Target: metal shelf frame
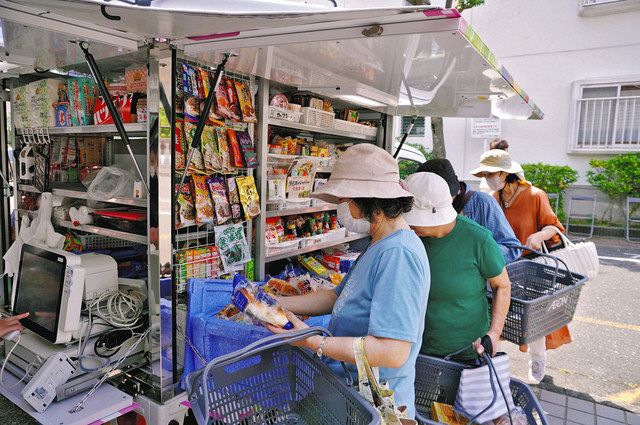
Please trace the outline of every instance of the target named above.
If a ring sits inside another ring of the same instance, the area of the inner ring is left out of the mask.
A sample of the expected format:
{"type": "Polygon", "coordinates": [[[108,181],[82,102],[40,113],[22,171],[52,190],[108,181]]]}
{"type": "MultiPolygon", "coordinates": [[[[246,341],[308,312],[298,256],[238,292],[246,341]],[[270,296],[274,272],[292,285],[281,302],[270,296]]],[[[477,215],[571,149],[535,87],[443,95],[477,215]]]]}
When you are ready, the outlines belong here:
{"type": "Polygon", "coordinates": [[[322,205],[282,210],[272,211],[266,211],[266,218],[281,217],[295,215],[306,214],[336,210],[338,205],[332,204],[324,204],[322,205]]]}
{"type": "Polygon", "coordinates": [[[342,244],[351,242],[370,237],[367,235],[358,234],[339,239],[319,243],[300,249],[294,250],[280,254],[269,256],[265,258],[266,263],[297,256],[305,254],[323,249],[328,248],[342,244]]]}
{"type": "MultiPolygon", "coordinates": [[[[70,135],[97,134],[118,134],[114,124],[106,124],[104,125],[78,126],[60,127],[48,127],[47,130],[50,135],[70,135]]],[[[147,123],[133,123],[129,124],[124,124],[125,130],[129,133],[142,133],[146,135],[147,131],[147,123]]],[[[17,134],[22,134],[22,128],[16,128],[17,134]]]]}
{"type": "MultiPolygon", "coordinates": [[[[57,188],[53,188],[50,192],[54,195],[77,199],[91,200],[99,202],[103,202],[136,207],[146,208],[148,203],[147,199],[143,198],[138,198],[116,197],[105,200],[98,200],[90,196],[87,192],[78,190],[57,188]]],[[[31,185],[25,185],[21,184],[17,186],[20,191],[36,193],[41,193],[38,189],[31,185]]]]}
{"type": "Polygon", "coordinates": [[[377,136],[372,136],[331,128],[327,128],[317,127],[305,124],[269,118],[268,121],[269,125],[285,128],[299,130],[317,134],[336,136],[344,138],[368,141],[375,141],[377,136]]]}
{"type": "Polygon", "coordinates": [[[61,221],[56,225],[72,229],[104,236],[121,239],[141,244],[148,244],[148,237],[145,235],[141,235],[114,230],[91,225],[80,225],[76,226],[70,221],[61,221]]]}

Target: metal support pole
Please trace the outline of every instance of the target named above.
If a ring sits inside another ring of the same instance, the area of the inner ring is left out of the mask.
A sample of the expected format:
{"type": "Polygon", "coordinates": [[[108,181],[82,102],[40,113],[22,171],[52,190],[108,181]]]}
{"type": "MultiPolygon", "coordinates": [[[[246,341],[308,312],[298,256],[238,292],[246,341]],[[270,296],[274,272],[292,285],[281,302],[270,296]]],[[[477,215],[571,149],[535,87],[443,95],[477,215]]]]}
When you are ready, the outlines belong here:
{"type": "MultiPolygon", "coordinates": [[[[188,156],[178,189],[177,194],[180,194],[190,165],[193,159],[194,151],[199,148],[201,140],[201,136],[203,132],[207,119],[215,98],[215,93],[221,79],[223,71],[229,58],[231,57],[231,54],[225,54],[219,65],[217,66],[214,74],[213,83],[210,87],[209,93],[205,102],[204,108],[200,113],[201,118],[198,122],[189,150],[188,156]]],[[[178,198],[176,197],[176,203],[178,198]]]]}
{"type": "Polygon", "coordinates": [[[139,165],[132,151],[129,138],[117,109],[112,100],[97,64],[93,56],[88,49],[90,45],[86,42],[78,42],[79,46],[83,53],[95,81],[111,115],[118,133],[125,145],[140,178],[148,194],[149,192],[149,188],[139,165]]]}

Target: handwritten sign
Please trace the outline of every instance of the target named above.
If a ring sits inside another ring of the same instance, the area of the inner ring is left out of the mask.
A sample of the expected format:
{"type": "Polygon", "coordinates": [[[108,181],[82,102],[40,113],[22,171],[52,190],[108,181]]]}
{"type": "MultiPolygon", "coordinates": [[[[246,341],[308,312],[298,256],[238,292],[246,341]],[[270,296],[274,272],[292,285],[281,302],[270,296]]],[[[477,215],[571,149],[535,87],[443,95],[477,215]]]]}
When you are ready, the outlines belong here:
{"type": "Polygon", "coordinates": [[[471,133],[471,138],[490,139],[501,137],[501,123],[499,119],[493,118],[472,118],[471,133]]]}

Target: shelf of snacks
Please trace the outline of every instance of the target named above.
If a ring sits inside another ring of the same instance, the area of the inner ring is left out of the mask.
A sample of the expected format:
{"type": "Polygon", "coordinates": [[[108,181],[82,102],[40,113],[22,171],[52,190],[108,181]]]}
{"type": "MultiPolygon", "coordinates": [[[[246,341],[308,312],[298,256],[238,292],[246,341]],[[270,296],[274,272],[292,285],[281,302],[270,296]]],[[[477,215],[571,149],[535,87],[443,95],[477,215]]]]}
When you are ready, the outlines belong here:
{"type": "Polygon", "coordinates": [[[295,256],[297,256],[323,249],[355,241],[368,237],[366,234],[355,234],[339,239],[322,242],[311,245],[304,248],[297,248],[290,251],[268,256],[265,258],[265,262],[271,262],[295,256]]]}
{"type": "Polygon", "coordinates": [[[147,244],[147,236],[110,229],[92,225],[75,225],[70,221],[60,221],[55,224],[59,226],[71,229],[104,236],[121,239],[141,244],[147,244]]]}
{"type": "Polygon", "coordinates": [[[301,123],[270,118],[268,124],[279,127],[311,132],[312,133],[322,134],[360,140],[371,141],[376,141],[376,135],[357,133],[352,131],[348,131],[331,128],[327,128],[317,127],[301,123]]]}
{"type": "MultiPolygon", "coordinates": [[[[65,135],[88,134],[118,134],[115,125],[111,124],[105,124],[103,125],[68,126],[66,127],[46,127],[46,131],[51,135],[65,135]]],[[[128,134],[135,133],[147,133],[147,122],[144,123],[136,123],[124,124],[124,127],[128,134]]],[[[24,134],[23,129],[17,127],[17,131],[20,135],[24,134]]]]}
{"type": "Polygon", "coordinates": [[[323,212],[329,211],[336,210],[337,206],[334,204],[325,203],[320,205],[314,206],[297,208],[295,207],[288,209],[271,211],[267,211],[266,216],[267,218],[288,216],[295,215],[307,214],[323,212]]]}
{"type": "MultiPolygon", "coordinates": [[[[147,200],[143,198],[138,198],[116,197],[109,199],[102,199],[98,200],[91,197],[86,191],[70,189],[56,188],[52,188],[50,192],[54,195],[77,199],[91,200],[122,205],[132,206],[146,208],[147,206],[147,200]]],[[[35,186],[29,185],[21,185],[18,186],[20,191],[35,193],[42,193],[35,186]]]]}

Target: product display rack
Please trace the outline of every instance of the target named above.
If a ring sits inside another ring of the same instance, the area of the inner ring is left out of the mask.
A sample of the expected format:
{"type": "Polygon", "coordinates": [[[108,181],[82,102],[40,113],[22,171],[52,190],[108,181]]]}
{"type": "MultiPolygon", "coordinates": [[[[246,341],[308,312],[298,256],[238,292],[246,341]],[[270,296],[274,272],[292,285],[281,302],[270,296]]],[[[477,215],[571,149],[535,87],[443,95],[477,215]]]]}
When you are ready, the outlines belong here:
{"type": "Polygon", "coordinates": [[[341,138],[357,140],[372,141],[376,141],[376,136],[372,136],[331,128],[327,128],[317,127],[301,123],[292,122],[270,118],[267,122],[271,125],[283,128],[298,130],[311,133],[332,136],[337,136],[341,138]]]}
{"type": "MultiPolygon", "coordinates": [[[[136,198],[116,197],[105,200],[96,200],[93,198],[85,191],[69,189],[56,188],[52,188],[50,192],[54,195],[76,199],[90,200],[129,206],[133,206],[143,208],[147,208],[147,200],[143,198],[136,198]]],[[[39,193],[41,192],[35,187],[31,185],[19,184],[17,189],[24,192],[39,193]]]]}
{"type": "MultiPolygon", "coordinates": [[[[76,135],[99,134],[118,134],[115,125],[106,124],[104,125],[76,126],[60,127],[47,127],[45,128],[49,135],[76,135]]],[[[140,133],[146,134],[147,130],[147,123],[132,123],[128,124],[124,124],[124,128],[129,134],[140,133]]],[[[16,131],[18,135],[24,134],[24,130],[21,128],[17,128],[16,131]]]]}
{"type": "Polygon", "coordinates": [[[303,248],[280,254],[265,257],[265,263],[274,262],[280,260],[310,253],[320,250],[351,242],[354,242],[369,237],[369,235],[356,234],[339,239],[319,243],[303,248]]]}
{"type": "Polygon", "coordinates": [[[333,204],[320,204],[322,205],[308,207],[285,209],[286,210],[268,211],[266,213],[266,218],[277,217],[281,217],[293,215],[306,214],[312,213],[329,211],[336,210],[337,206],[333,204]]]}

